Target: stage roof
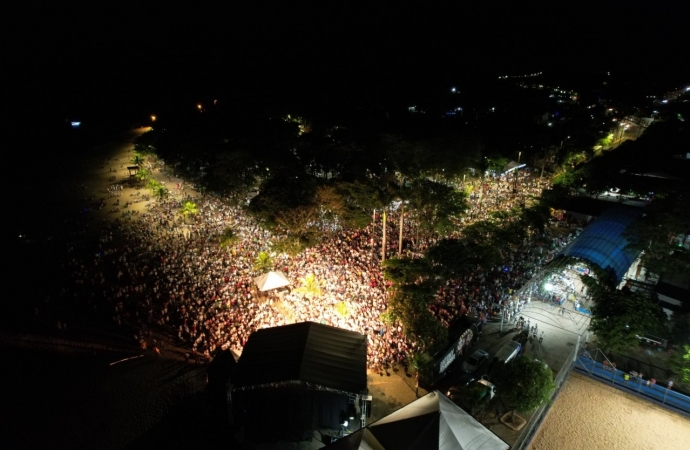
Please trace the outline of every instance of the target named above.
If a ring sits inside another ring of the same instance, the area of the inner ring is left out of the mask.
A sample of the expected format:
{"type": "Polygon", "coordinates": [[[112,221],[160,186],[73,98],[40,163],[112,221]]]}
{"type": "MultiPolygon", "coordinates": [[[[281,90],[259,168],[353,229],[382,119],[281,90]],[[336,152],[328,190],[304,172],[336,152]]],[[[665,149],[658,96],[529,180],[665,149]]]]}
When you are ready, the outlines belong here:
{"type": "Polygon", "coordinates": [[[300,381],[352,393],[358,393],[367,388],[366,367],[366,336],[355,332],[312,322],[303,322],[296,324],[258,330],[251,334],[238,362],[237,375],[234,381],[234,387],[254,386],[287,381],[300,381]]]}
{"type": "Polygon", "coordinates": [[[624,275],[635,259],[637,255],[625,250],[628,241],[623,235],[624,230],[642,214],[639,208],[621,207],[604,211],[600,216],[584,229],[571,245],[564,250],[563,255],[583,259],[598,266],[605,271],[612,271],[617,283],[621,281],[624,275]]]}
{"type": "Polygon", "coordinates": [[[434,391],[375,422],[324,448],[335,450],[385,450],[389,449],[402,450],[507,450],[510,446],[449,399],[438,391],[434,391]]]}

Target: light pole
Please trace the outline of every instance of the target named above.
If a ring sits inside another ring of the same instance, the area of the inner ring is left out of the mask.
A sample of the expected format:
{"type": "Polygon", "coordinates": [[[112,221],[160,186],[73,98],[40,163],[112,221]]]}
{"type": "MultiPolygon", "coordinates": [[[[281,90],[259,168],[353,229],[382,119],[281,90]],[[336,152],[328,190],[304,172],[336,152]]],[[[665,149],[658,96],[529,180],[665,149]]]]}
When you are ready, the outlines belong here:
{"type": "Polygon", "coordinates": [[[517,193],[517,189],[518,173],[519,168],[520,164],[521,154],[521,150],[518,154],[517,166],[515,168],[515,175],[514,188],[514,192],[517,193]]]}
{"type": "Polygon", "coordinates": [[[625,130],[623,122],[620,122],[619,124],[619,128],[618,145],[620,145],[620,142],[623,137],[624,132],[625,130]]]}

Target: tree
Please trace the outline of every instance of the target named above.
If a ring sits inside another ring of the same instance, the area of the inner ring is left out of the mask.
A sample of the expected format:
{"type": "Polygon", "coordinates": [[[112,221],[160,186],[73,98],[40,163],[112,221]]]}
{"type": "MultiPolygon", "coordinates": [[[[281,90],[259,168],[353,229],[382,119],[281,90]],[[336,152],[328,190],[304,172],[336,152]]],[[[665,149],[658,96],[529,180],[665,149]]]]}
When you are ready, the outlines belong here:
{"type": "Polygon", "coordinates": [[[282,211],[277,212],[274,219],[276,223],[284,228],[296,241],[311,242],[316,240],[316,236],[318,232],[316,225],[318,218],[318,213],[315,205],[309,205],[305,206],[298,206],[282,211]]]}
{"type": "Polygon", "coordinates": [[[425,231],[442,233],[453,229],[457,220],[468,207],[464,193],[456,190],[451,186],[424,179],[419,179],[414,181],[406,195],[409,199],[409,205],[420,225],[425,231]]]}
{"type": "Polygon", "coordinates": [[[149,180],[151,176],[151,172],[147,169],[143,168],[140,167],[135,176],[135,178],[139,181],[145,181],[149,180]]]}
{"type": "Polygon", "coordinates": [[[218,238],[218,243],[221,248],[230,247],[234,245],[235,243],[239,241],[239,236],[235,233],[233,229],[228,226],[218,238]]]}
{"type": "Polygon", "coordinates": [[[378,207],[376,200],[377,193],[374,187],[371,183],[360,181],[339,182],[336,186],[337,193],[343,200],[342,210],[339,211],[339,218],[344,226],[354,228],[365,228],[372,220],[372,210],[378,207]]]}
{"type": "Polygon", "coordinates": [[[343,302],[345,301],[340,301],[335,305],[335,309],[336,311],[341,317],[346,318],[350,315],[349,309],[347,303],[343,302]]]}
{"type": "Polygon", "coordinates": [[[663,327],[665,315],[660,305],[648,296],[637,292],[633,293],[617,290],[601,292],[599,296],[595,297],[592,312],[591,328],[596,336],[598,341],[604,349],[619,352],[635,346],[640,345],[637,336],[659,332],[663,327]]]}
{"type": "Polygon", "coordinates": [[[257,272],[264,272],[269,271],[273,269],[274,263],[270,255],[266,252],[259,252],[255,259],[253,268],[257,272]]]}
{"type": "Polygon", "coordinates": [[[672,318],[673,320],[673,324],[671,330],[671,337],[673,341],[677,345],[690,344],[690,313],[685,312],[683,313],[674,313],[672,318]]]}
{"type": "Polygon", "coordinates": [[[448,331],[445,327],[432,313],[429,308],[435,297],[435,291],[424,285],[418,286],[413,285],[394,290],[389,297],[389,308],[403,327],[403,332],[408,338],[421,342],[423,349],[433,352],[442,348],[448,343],[448,331]]]}
{"type": "Polygon", "coordinates": [[[132,157],[130,161],[133,164],[138,166],[142,166],[144,164],[145,160],[144,156],[138,153],[135,153],[132,157]]]}
{"type": "Polygon", "coordinates": [[[428,250],[427,255],[432,264],[440,270],[446,278],[456,278],[465,276],[474,271],[480,266],[486,268],[493,266],[501,261],[501,256],[498,245],[494,241],[488,240],[475,240],[467,238],[459,239],[448,239],[442,240],[428,250]]]}
{"type": "Polygon", "coordinates": [[[392,173],[379,178],[376,187],[376,194],[377,205],[376,209],[382,209],[382,229],[381,260],[385,261],[386,257],[387,219],[387,213],[393,201],[400,198],[399,189],[396,178],[392,173]]]}
{"type": "Polygon", "coordinates": [[[389,317],[399,321],[403,328],[403,333],[412,339],[421,341],[425,349],[437,349],[443,347],[447,342],[447,330],[443,325],[432,313],[429,307],[434,300],[439,281],[427,259],[394,258],[384,262],[384,279],[392,281],[393,285],[389,290],[389,305],[387,313],[389,317]]]}
{"type": "Polygon", "coordinates": [[[161,201],[168,197],[169,193],[169,192],[165,186],[159,184],[152,189],[153,196],[160,201],[161,201]]]}
{"type": "Polygon", "coordinates": [[[274,228],[281,225],[287,228],[292,228],[294,232],[302,233],[307,225],[311,220],[307,220],[306,214],[316,214],[316,206],[314,201],[317,187],[317,179],[300,171],[288,168],[271,175],[271,177],[264,180],[261,185],[259,194],[252,199],[247,209],[259,222],[263,227],[274,228]],[[282,224],[278,224],[278,218],[282,220],[282,224]]]}
{"type": "Polygon", "coordinates": [[[680,377],[682,382],[686,383],[690,383],[690,345],[682,345],[679,349],[673,356],[670,361],[671,369],[680,377]]]}
{"type": "Polygon", "coordinates": [[[316,278],[316,277],[312,272],[304,277],[300,277],[299,280],[302,285],[295,289],[294,288],[294,292],[302,294],[309,298],[320,297],[323,293],[322,289],[325,285],[325,282],[316,278]]]}
{"type": "MultiPolygon", "coordinates": [[[[261,173],[255,156],[255,152],[242,148],[237,148],[227,151],[223,151],[216,155],[216,159],[212,166],[212,170],[208,181],[219,190],[228,192],[237,199],[244,199],[249,191],[255,187],[256,181],[261,173]]],[[[263,175],[267,175],[265,169],[263,175]]]]}
{"type": "Polygon", "coordinates": [[[687,238],[690,234],[690,192],[680,192],[661,200],[656,200],[649,208],[648,213],[627,228],[624,235],[629,241],[627,248],[637,254],[641,252],[641,261],[645,268],[651,272],[659,274],[678,275],[685,278],[685,281],[690,281],[690,243],[687,238]]]}
{"type": "Polygon", "coordinates": [[[551,369],[542,362],[530,360],[524,356],[502,367],[493,380],[498,392],[508,405],[514,408],[512,418],[514,422],[516,410],[527,413],[531,412],[544,402],[549,400],[551,393],[555,388],[551,369]]]}
{"type": "Polygon", "coordinates": [[[298,240],[285,236],[286,237],[279,238],[273,241],[271,248],[272,251],[278,254],[284,253],[293,257],[297,255],[304,250],[307,246],[306,244],[298,240]]]}
{"type": "Polygon", "coordinates": [[[199,213],[199,210],[196,204],[190,201],[186,201],[182,206],[180,212],[186,220],[189,216],[193,216],[199,213]]]}

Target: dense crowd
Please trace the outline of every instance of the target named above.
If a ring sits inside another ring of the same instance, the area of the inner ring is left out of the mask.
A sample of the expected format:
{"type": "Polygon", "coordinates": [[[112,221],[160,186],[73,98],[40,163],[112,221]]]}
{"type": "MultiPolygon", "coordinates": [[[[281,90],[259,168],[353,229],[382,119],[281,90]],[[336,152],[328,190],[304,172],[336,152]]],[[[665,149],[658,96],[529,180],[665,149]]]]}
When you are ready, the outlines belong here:
{"type": "MultiPolygon", "coordinates": [[[[371,367],[383,367],[402,360],[420,344],[404,337],[400,327],[386,327],[380,318],[387,306],[387,286],[381,271],[381,221],[377,220],[362,230],[343,229],[336,233],[324,235],[322,242],[294,257],[274,255],[275,269],[283,272],[294,285],[299,285],[299,279],[311,274],[322,282],[322,296],[307,296],[288,289],[281,292],[260,293],[255,284],[255,259],[260,251],[270,251],[273,236],[237,207],[231,206],[210,195],[186,198],[195,201],[200,212],[187,220],[179,214],[181,200],[174,198],[150,204],[146,213],[127,215],[103,231],[93,264],[73,259],[71,265],[75,278],[90,286],[95,303],[110,305],[116,324],[128,323],[140,327],[152,324],[172,330],[183,344],[196,353],[210,357],[220,349],[241,350],[252,332],[258,329],[305,321],[324,323],[363,333],[368,337],[368,362],[371,367]],[[239,238],[233,245],[221,246],[217,238],[229,226],[239,238]],[[335,307],[340,301],[348,307],[345,315],[335,307]]],[[[543,265],[551,259],[563,243],[543,235],[535,237],[505,248],[503,264],[486,270],[478,270],[460,279],[448,280],[439,291],[431,310],[446,326],[465,313],[485,320],[543,265]]],[[[486,178],[483,196],[470,195],[471,210],[466,221],[484,219],[492,211],[508,209],[540,193],[543,183],[524,174],[517,183],[506,177],[486,178]]],[[[405,254],[420,255],[436,241],[426,238],[416,241],[410,221],[405,220],[405,254]]],[[[388,236],[397,236],[398,213],[393,211],[387,222],[388,236]]],[[[398,239],[390,239],[387,251],[388,258],[398,253],[398,239]]]]}

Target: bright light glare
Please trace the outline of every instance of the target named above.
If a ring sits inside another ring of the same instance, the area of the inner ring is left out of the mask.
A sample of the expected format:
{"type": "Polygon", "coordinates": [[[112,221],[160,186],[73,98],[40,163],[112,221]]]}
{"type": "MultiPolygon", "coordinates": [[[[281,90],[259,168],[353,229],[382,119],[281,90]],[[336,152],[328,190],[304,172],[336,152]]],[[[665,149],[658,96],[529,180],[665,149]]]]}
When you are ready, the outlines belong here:
{"type": "Polygon", "coordinates": [[[549,291],[549,292],[553,290],[554,286],[550,283],[546,283],[544,286],[545,290],[549,291]]]}

